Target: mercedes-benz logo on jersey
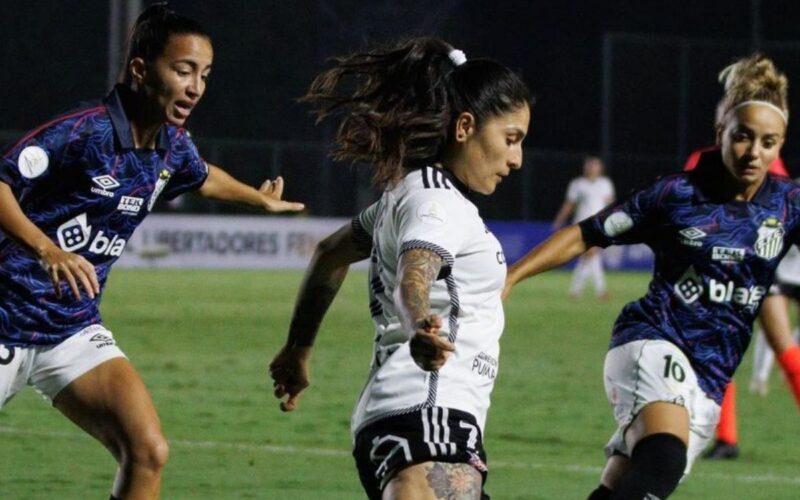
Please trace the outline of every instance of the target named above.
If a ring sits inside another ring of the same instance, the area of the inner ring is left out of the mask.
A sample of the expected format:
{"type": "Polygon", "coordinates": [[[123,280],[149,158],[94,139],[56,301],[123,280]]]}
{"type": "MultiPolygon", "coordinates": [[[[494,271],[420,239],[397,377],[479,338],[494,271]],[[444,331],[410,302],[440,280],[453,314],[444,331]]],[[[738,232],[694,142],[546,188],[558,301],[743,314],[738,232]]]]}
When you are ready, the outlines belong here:
{"type": "Polygon", "coordinates": [[[674,291],[685,304],[690,304],[696,301],[703,294],[703,284],[702,280],[697,274],[693,266],[690,266],[687,270],[676,282],[674,286],[674,291]]]}
{"type": "Polygon", "coordinates": [[[758,236],[754,248],[756,255],[766,260],[772,259],[779,255],[783,248],[783,241],[785,232],[782,224],[776,217],[769,217],[762,222],[758,230],[758,236]]]}
{"type": "Polygon", "coordinates": [[[91,226],[87,225],[87,215],[84,213],[60,225],[57,230],[56,233],[59,244],[63,250],[70,252],[82,248],[88,243],[91,230],[91,226]]]}
{"type": "Polygon", "coordinates": [[[112,190],[120,187],[120,183],[110,175],[93,176],[92,181],[98,187],[92,187],[90,192],[108,197],[114,197],[112,190]]]}

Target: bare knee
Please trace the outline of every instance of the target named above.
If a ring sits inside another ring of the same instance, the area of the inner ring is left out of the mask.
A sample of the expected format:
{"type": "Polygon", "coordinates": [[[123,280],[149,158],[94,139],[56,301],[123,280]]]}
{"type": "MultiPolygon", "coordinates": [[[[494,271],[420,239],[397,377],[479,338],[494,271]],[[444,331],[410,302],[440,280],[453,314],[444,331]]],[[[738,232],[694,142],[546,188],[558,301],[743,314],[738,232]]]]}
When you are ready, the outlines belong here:
{"type": "Polygon", "coordinates": [[[142,436],[138,436],[131,440],[129,453],[128,456],[132,465],[145,468],[154,471],[161,471],[166,464],[169,454],[169,444],[161,432],[154,431],[142,436]]]}

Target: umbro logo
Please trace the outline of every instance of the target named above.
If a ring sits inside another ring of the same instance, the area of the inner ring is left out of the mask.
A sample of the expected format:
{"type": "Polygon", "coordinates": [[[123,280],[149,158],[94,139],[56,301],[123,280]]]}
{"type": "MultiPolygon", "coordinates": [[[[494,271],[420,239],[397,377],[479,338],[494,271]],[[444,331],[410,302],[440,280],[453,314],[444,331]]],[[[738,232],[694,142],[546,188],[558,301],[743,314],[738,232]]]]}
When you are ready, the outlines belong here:
{"type": "Polygon", "coordinates": [[[705,232],[698,228],[694,227],[690,227],[681,230],[677,233],[682,237],[678,240],[684,245],[694,247],[701,247],[702,245],[701,239],[708,235],[705,232]]]}
{"type": "Polygon", "coordinates": [[[99,349],[103,347],[110,346],[115,344],[114,340],[110,335],[99,333],[94,335],[90,338],[90,342],[95,343],[95,347],[99,349]]]}
{"type": "Polygon", "coordinates": [[[93,182],[97,187],[91,187],[91,192],[97,194],[108,197],[114,197],[114,193],[111,191],[121,186],[121,184],[110,175],[102,175],[91,178],[93,182]]]}

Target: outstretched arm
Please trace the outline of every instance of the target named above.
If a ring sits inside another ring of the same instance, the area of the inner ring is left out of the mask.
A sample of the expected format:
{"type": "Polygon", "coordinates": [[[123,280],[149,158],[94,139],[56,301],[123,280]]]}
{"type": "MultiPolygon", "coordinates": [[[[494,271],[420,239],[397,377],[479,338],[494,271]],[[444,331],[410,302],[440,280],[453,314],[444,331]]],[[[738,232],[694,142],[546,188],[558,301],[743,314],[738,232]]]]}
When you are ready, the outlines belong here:
{"type": "Polygon", "coordinates": [[[571,214],[574,212],[575,204],[568,200],[565,200],[562,205],[552,224],[552,228],[555,230],[560,228],[571,214]]]}
{"type": "Polygon", "coordinates": [[[438,332],[442,325],[441,317],[430,313],[430,290],[442,267],[442,258],[435,253],[424,249],[411,249],[401,255],[398,265],[398,283],[394,298],[404,330],[410,333],[410,348],[412,357],[418,366],[425,370],[438,370],[445,362],[449,353],[455,349],[452,343],[438,336],[438,332]]]}
{"type": "Polygon", "coordinates": [[[367,258],[371,250],[354,238],[353,231],[349,223],[318,244],[302,282],[297,297],[286,344],[270,363],[269,370],[274,382],[274,393],[278,399],[288,396],[287,400],[281,402],[280,406],[283,411],[295,410],[300,393],[309,385],[308,364],[313,344],[324,316],[339,290],[347,274],[350,264],[367,258]]]}
{"type": "Polygon", "coordinates": [[[262,208],[268,212],[300,211],[304,209],[303,203],[290,202],[282,200],[284,184],[282,177],[278,177],[274,180],[266,180],[258,190],[237,180],[222,169],[207,162],[208,170],[208,175],[205,181],[199,189],[199,192],[202,196],[222,201],[242,203],[262,208]]]}
{"type": "Polygon", "coordinates": [[[584,240],[579,225],[575,224],[559,230],[545,241],[533,249],[521,259],[509,267],[503,296],[504,300],[510,292],[512,286],[522,280],[561,265],[580,255],[588,250],[589,246],[584,240]]]}

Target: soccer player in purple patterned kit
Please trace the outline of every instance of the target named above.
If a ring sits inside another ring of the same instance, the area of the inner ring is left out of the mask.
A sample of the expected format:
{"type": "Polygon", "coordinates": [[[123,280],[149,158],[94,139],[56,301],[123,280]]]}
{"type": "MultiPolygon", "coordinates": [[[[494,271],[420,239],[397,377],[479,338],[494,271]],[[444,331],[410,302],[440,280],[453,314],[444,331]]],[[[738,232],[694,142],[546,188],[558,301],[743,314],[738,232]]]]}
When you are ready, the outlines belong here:
{"type": "Polygon", "coordinates": [[[0,227],[5,234],[0,242],[0,407],[26,385],[32,385],[69,419],[98,440],[112,453],[119,466],[112,490],[112,498],[151,499],[159,497],[161,473],[169,452],[154,405],[137,371],[116,345],[111,333],[103,327],[97,306],[111,265],[120,256],[128,239],[160,196],[169,198],[193,189],[205,197],[259,206],[269,212],[302,210],[302,205],[281,200],[283,181],[279,178],[255,189],[238,182],[219,168],[204,162],[182,126],[203,95],[213,58],[210,36],[195,22],[160,5],[149,8],[140,16],[132,30],[126,62],[120,82],[100,104],[82,108],[52,120],[24,137],[3,156],[0,165],[0,227]]]}
{"type": "Polygon", "coordinates": [[[726,88],[715,129],[720,150],[705,157],[693,172],[666,176],[578,224],[564,228],[509,268],[506,295],[515,283],[570,260],[595,245],[647,243],[655,252],[655,270],[646,296],[625,306],[615,323],[604,369],[605,388],[619,427],[606,447],[608,459],[598,488],[591,493],[589,499],[663,499],[670,495],[714,434],[724,390],[740,362],[751,337],[752,327],[782,256],[800,239],[800,188],[791,181],[768,174],[769,165],[779,156],[788,123],[786,80],[769,59],[756,54],[728,66],[719,75],[726,88]]]}

